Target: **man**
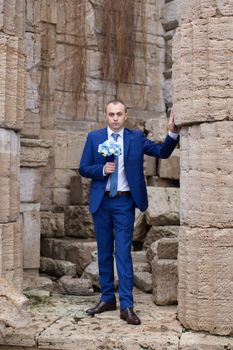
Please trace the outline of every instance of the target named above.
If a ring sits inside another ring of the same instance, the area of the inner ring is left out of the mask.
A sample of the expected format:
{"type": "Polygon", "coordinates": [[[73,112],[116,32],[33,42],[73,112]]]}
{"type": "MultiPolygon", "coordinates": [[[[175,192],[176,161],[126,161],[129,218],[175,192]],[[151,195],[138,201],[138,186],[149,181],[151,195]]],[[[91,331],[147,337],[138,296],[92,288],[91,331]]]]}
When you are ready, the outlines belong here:
{"type": "Polygon", "coordinates": [[[92,179],[90,191],[90,208],[93,218],[97,242],[99,272],[101,291],[101,298],[99,303],[93,308],[87,310],[89,316],[111,310],[116,310],[116,301],[114,291],[114,275],[113,254],[115,254],[119,283],[120,318],[131,324],[137,325],[141,323],[133,308],[133,268],[131,254],[131,246],[133,234],[136,207],[143,211],[147,210],[148,202],[143,170],[143,155],[146,154],[153,157],[168,158],[176,146],[178,141],[177,128],[174,123],[174,118],[172,112],[169,121],[169,132],[163,144],[157,144],[147,139],[141,130],[130,130],[124,127],[128,117],[126,105],[122,101],[117,100],[108,102],[105,112],[107,128],[89,132],[80,163],[79,171],[81,175],[92,179]],[[108,139],[114,140],[121,146],[122,154],[113,162],[98,153],[98,146],[108,139]]]}

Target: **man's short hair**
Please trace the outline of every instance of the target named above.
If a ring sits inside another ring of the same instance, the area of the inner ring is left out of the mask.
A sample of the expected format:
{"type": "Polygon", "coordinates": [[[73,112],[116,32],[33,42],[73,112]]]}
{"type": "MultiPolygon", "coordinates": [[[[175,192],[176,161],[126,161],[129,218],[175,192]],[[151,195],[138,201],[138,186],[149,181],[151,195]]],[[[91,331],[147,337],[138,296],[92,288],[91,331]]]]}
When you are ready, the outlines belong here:
{"type": "Polygon", "coordinates": [[[120,103],[124,106],[125,110],[125,113],[127,113],[127,107],[126,105],[122,100],[118,99],[112,99],[114,100],[110,100],[106,105],[105,109],[105,113],[106,113],[108,105],[110,104],[114,104],[115,105],[119,103],[120,103]]]}

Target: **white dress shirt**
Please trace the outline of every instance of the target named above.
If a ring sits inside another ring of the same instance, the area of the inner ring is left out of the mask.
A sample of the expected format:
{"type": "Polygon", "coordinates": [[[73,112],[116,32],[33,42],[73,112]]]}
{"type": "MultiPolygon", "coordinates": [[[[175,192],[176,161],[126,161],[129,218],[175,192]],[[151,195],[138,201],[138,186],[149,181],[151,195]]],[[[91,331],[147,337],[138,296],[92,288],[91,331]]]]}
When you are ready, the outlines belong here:
{"type": "MultiPolygon", "coordinates": [[[[124,128],[122,130],[118,132],[119,136],[117,140],[117,142],[121,147],[122,153],[118,158],[118,182],[117,191],[128,191],[130,190],[127,179],[126,178],[124,166],[124,146],[123,142],[124,128]]],[[[117,132],[112,131],[109,127],[107,127],[108,139],[112,139],[114,141],[112,134],[117,132]]],[[[170,137],[174,138],[172,139],[177,139],[177,138],[179,134],[169,131],[168,133],[170,137]]],[[[110,178],[109,176],[106,187],[106,191],[110,191],[110,178]]],[[[104,168],[103,171],[104,176],[106,176],[105,172],[104,174],[104,168]]]]}
{"type": "MultiPolygon", "coordinates": [[[[119,136],[117,140],[117,142],[120,146],[122,151],[122,153],[118,158],[118,183],[117,190],[120,191],[127,191],[131,190],[129,188],[128,182],[126,178],[124,167],[124,146],[123,142],[124,128],[122,130],[118,132],[119,136]]],[[[117,133],[113,131],[108,127],[107,126],[108,139],[110,139],[114,140],[112,136],[112,133],[117,133]]],[[[109,177],[107,183],[106,187],[106,191],[110,191],[110,179],[109,177]]]]}

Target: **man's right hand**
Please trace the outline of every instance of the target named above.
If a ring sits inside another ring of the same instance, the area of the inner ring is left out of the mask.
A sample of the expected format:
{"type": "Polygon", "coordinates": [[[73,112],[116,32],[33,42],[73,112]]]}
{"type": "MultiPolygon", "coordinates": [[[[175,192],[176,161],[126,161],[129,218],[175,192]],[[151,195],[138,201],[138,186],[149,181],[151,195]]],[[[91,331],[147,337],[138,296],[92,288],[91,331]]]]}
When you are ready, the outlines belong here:
{"type": "Polygon", "coordinates": [[[106,162],[105,166],[104,167],[104,174],[107,175],[114,173],[116,168],[116,163],[114,162],[106,162]]]}

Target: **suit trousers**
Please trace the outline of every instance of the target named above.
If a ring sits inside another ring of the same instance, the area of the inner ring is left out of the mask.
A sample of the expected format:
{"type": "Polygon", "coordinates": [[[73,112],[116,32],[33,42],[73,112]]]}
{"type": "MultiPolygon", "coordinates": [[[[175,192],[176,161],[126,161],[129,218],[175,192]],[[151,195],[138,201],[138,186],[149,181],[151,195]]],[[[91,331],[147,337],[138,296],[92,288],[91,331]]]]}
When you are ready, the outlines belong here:
{"type": "Polygon", "coordinates": [[[105,194],[101,203],[97,211],[93,214],[93,218],[97,242],[99,274],[100,278],[101,296],[101,301],[108,302],[115,302],[114,283],[114,255],[115,255],[119,284],[119,293],[120,307],[122,310],[128,307],[133,307],[133,287],[134,283],[133,272],[133,267],[131,253],[131,248],[133,236],[135,213],[135,204],[131,195],[126,195],[118,197],[110,197],[105,194]]]}

